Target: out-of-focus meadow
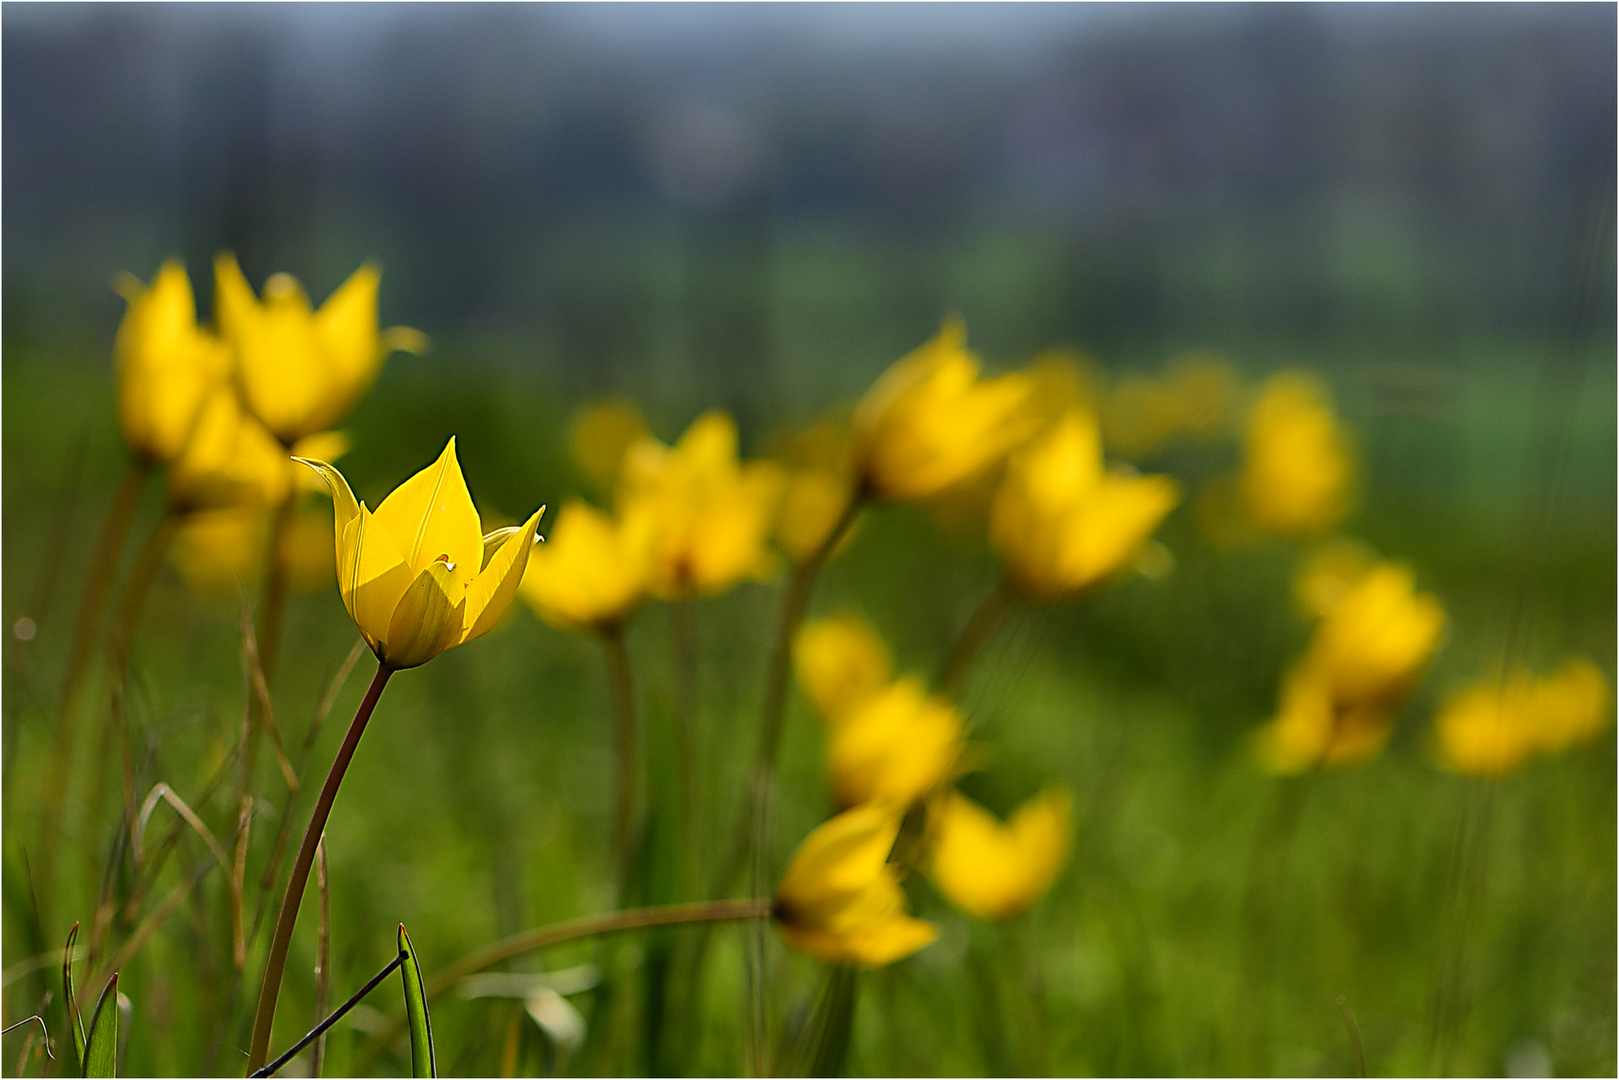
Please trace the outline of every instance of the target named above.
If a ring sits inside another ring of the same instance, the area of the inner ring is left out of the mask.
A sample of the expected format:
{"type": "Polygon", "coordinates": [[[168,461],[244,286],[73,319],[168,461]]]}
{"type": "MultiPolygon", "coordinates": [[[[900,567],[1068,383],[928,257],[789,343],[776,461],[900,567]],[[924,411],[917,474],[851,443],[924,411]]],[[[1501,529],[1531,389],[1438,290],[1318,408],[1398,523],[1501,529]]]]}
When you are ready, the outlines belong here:
{"type": "MultiPolygon", "coordinates": [[[[32,1023],[6,1033],[0,1068],[26,1076],[71,1072],[60,964],[73,924],[81,998],[116,968],[122,1074],[241,1074],[292,854],[372,670],[333,574],[332,503],[314,477],[287,502],[284,616],[261,549],[275,514],[208,532],[204,508],[240,495],[177,495],[194,455],[147,451],[155,472],[132,502],[112,357],[124,307],[109,279],[140,303],[166,257],[180,257],[248,414],[260,362],[276,394],[296,375],[256,322],[221,312],[213,256],[230,250],[267,306],[297,277],[317,307],[367,259],[381,264],[380,327],[411,326],[349,412],[275,431],[277,463],[311,431],[348,433],[337,468],[371,508],[436,459],[451,436],[485,531],[548,505],[526,587],[494,630],[393,676],[342,785],[295,929],[270,1045],[278,1054],[394,958],[403,922],[427,976],[520,931],[625,909],[777,893],[772,918],[626,931],[514,956],[431,1000],[437,1069],[451,1074],[1610,1074],[1615,1071],[1614,9],[976,7],[7,8],[4,15],[4,1024],[43,1015],[56,1060],[32,1023]],[[774,771],[758,766],[783,605],[808,596],[774,771]],[[101,530],[118,504],[133,510],[81,673],[70,656],[101,530]],[[800,844],[876,805],[879,859],[848,897],[827,883],[855,860],[800,844]],[[618,518],[569,549],[557,521],[580,498],[618,518]],[[717,407],[736,422],[743,470],[691,424],[717,407]],[[627,700],[638,739],[627,805],[615,725],[627,700]],[[635,558],[674,569],[606,583],[635,558]],[[943,712],[902,703],[910,675],[943,712]],[[962,725],[927,766],[935,722],[962,725]]],[[[387,981],[329,1031],[319,1067],[330,1075],[411,1071],[398,980],[387,981]]]]}

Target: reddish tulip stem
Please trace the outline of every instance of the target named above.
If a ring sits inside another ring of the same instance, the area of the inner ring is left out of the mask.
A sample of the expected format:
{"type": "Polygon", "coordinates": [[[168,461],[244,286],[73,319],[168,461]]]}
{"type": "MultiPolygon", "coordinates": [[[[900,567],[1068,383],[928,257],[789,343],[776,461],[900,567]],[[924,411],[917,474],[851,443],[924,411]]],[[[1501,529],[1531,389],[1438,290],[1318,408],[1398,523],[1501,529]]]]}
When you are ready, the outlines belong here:
{"type": "Polygon", "coordinates": [[[298,911],[325,825],[344,775],[372,713],[393,670],[381,663],[360,705],[323,785],[292,871],[273,936],[256,1013],[247,1069],[252,1073],[267,1062],[274,1013],[298,911]]]}

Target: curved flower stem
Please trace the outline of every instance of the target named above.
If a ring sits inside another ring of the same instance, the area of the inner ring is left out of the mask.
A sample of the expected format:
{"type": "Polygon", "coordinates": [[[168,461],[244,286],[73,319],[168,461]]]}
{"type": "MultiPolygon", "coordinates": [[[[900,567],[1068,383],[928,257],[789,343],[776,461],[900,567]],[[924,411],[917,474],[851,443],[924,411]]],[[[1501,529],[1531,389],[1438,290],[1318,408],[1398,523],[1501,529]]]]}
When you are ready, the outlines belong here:
{"type": "Polygon", "coordinates": [[[324,828],[339,787],[369,719],[393,671],[381,663],[360,705],[328,774],[319,796],[292,871],[273,935],[255,1017],[248,1064],[248,1072],[261,1068],[267,1059],[275,1008],[298,911],[324,828]]]}
{"type": "Polygon", "coordinates": [[[1016,610],[1018,600],[1004,578],[982,600],[957,635],[940,669],[935,682],[936,692],[951,696],[960,690],[961,684],[981,650],[1016,610]]]}
{"type": "Polygon", "coordinates": [[[613,740],[615,763],[615,779],[613,833],[614,851],[620,890],[624,887],[633,836],[637,802],[637,731],[631,662],[622,627],[616,625],[599,634],[606,658],[613,712],[613,740]]]}
{"type": "MultiPolygon", "coordinates": [[[[462,979],[501,962],[556,945],[607,934],[645,928],[768,919],[772,913],[771,899],[729,899],[639,908],[580,918],[524,931],[467,954],[439,972],[425,984],[425,997],[429,1002],[437,998],[462,979]]],[[[378,1053],[404,1028],[404,1016],[396,1016],[389,1028],[374,1036],[363,1054],[355,1062],[354,1073],[365,1074],[378,1053]]]]}

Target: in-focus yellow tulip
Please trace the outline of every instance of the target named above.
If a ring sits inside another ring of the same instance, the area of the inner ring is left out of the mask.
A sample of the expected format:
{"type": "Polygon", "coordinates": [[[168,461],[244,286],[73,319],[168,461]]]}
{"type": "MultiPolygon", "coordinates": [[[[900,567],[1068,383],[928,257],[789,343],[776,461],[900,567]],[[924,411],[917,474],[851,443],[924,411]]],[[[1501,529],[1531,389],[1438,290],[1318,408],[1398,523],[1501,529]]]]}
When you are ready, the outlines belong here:
{"type": "Polygon", "coordinates": [[[999,919],[1024,911],[1046,892],[1063,862],[1068,846],[1071,797],[1066,791],[1052,789],[1023,804],[1004,824],[982,807],[953,790],[932,804],[929,815],[932,847],[931,876],[945,897],[962,910],[982,918],[999,919]]]}
{"type": "Polygon", "coordinates": [[[193,292],[183,264],[172,259],[164,263],[148,288],[132,277],[121,280],[120,289],[128,305],[115,339],[114,352],[118,381],[119,419],[123,437],[137,459],[148,466],[174,461],[190,437],[205,400],[229,378],[230,354],[224,345],[197,325],[193,292]]]}
{"type": "Polygon", "coordinates": [[[1079,592],[1129,567],[1155,529],[1179,498],[1175,484],[1166,477],[1104,472],[1099,433],[1093,414],[1078,409],[1066,413],[1048,432],[1012,456],[990,509],[990,542],[1005,563],[1010,584],[1026,599],[1049,602],[1079,592]]]}
{"type": "Polygon", "coordinates": [[[1436,598],[1416,592],[1414,578],[1407,568],[1384,562],[1365,572],[1317,625],[1303,659],[1285,681],[1278,716],[1260,733],[1260,754],[1276,772],[1298,772],[1316,765],[1349,765],[1368,760],[1379,752],[1392,727],[1395,713],[1439,643],[1447,620],[1436,598]]]}
{"type": "Polygon", "coordinates": [[[781,934],[795,948],[826,963],[878,967],[906,958],[935,940],[937,928],[908,914],[898,868],[887,861],[900,827],[900,813],[886,807],[870,804],[841,813],[813,830],[794,853],[775,895],[775,915],[781,934]]]}
{"type": "Polygon", "coordinates": [[[1503,682],[1489,681],[1469,688],[1450,698],[1435,721],[1441,762],[1454,771],[1477,775],[1498,776],[1509,774],[1535,754],[1556,752],[1594,736],[1607,724],[1607,683],[1600,670],[1586,659],[1571,659],[1554,675],[1538,678],[1520,670],[1503,682]]]}
{"type": "Polygon", "coordinates": [[[215,259],[215,304],[220,333],[235,352],[237,380],[244,403],[285,446],[325,429],[343,417],[372,384],[387,354],[396,350],[420,352],[427,340],[417,330],[401,327],[378,331],[378,290],[381,272],[371,264],[362,265],[315,311],[298,280],[284,273],[273,274],[266,282],[262,302],[256,297],[233,256],[225,252],[215,259]]]}
{"type": "Polygon", "coordinates": [[[800,628],[793,645],[793,659],[799,683],[806,695],[829,724],[836,725],[850,712],[888,685],[892,676],[892,660],[885,644],[864,621],[854,617],[834,617],[807,622],[800,628]]]}
{"type": "Polygon", "coordinates": [[[481,533],[480,522],[457,461],[453,436],[436,462],[404,482],[383,500],[374,513],[357,500],[338,469],[323,461],[297,459],[320,473],[330,488],[334,504],[335,553],[339,589],[346,608],[382,665],[395,670],[423,664],[445,649],[479,637],[490,630],[509,607],[525,571],[543,506],[523,525],[481,533]]]}
{"type": "Polygon", "coordinates": [[[577,499],[564,506],[545,542],[532,552],[518,595],[545,621],[558,628],[579,631],[608,632],[623,624],[645,597],[649,581],[652,522],[643,515],[616,519],[577,499]]]}
{"type": "Polygon", "coordinates": [[[1318,380],[1298,372],[1285,372],[1267,379],[1251,412],[1245,437],[1245,458],[1239,484],[1243,504],[1253,524],[1264,531],[1292,537],[1316,535],[1334,527],[1348,512],[1355,464],[1348,440],[1334,413],[1329,392],[1318,380]]]}
{"type": "Polygon", "coordinates": [[[649,435],[641,410],[631,401],[613,400],[590,405],[576,412],[569,423],[569,446],[572,456],[587,478],[604,490],[611,490],[617,481],[624,456],[630,447],[649,435]]]}
{"type": "Polygon", "coordinates": [[[834,797],[840,808],[876,801],[905,807],[924,798],[951,779],[962,750],[963,726],[959,713],[945,699],[928,695],[915,677],[903,677],[854,706],[833,728],[827,755],[834,797]]]}
{"type": "Polygon", "coordinates": [[[979,379],[979,361],[965,348],[966,332],[963,321],[954,318],[945,323],[937,336],[888,368],[860,403],[853,422],[854,471],[866,494],[879,498],[912,500],[930,497],[988,467],[1030,434],[1036,422],[1025,410],[1032,384],[1021,372],[990,379],[979,379]]]}
{"type": "Polygon", "coordinates": [[[625,455],[618,506],[624,519],[645,517],[653,525],[651,593],[662,600],[682,600],[723,592],[749,577],[763,576],[773,564],[767,542],[775,522],[782,485],[781,469],[772,462],[738,462],[736,428],[730,417],[717,409],[697,418],[673,448],[649,438],[633,445],[625,455]]]}

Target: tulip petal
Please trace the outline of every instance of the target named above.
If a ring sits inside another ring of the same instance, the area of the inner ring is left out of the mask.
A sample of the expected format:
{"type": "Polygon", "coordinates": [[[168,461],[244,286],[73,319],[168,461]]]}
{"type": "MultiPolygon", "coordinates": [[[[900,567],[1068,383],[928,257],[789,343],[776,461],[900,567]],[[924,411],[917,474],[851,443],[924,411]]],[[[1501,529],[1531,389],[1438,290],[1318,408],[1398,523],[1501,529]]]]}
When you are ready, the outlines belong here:
{"type": "Polygon", "coordinates": [[[488,566],[491,560],[510,538],[522,531],[522,527],[514,525],[500,528],[485,534],[483,538],[483,554],[480,571],[488,566]]]}
{"type": "Polygon", "coordinates": [[[350,545],[344,549],[351,560],[348,580],[352,582],[345,596],[345,601],[354,620],[380,657],[380,646],[387,638],[394,613],[403,595],[413,582],[412,572],[390,536],[377,525],[375,516],[361,503],[360,513],[350,527],[354,532],[350,545]]]}
{"type": "Polygon", "coordinates": [[[505,540],[466,590],[465,628],[461,641],[470,641],[488,632],[509,607],[523,578],[539,521],[545,509],[542,505],[523,526],[505,540]]]}
{"type": "Polygon", "coordinates": [[[347,481],[337,469],[326,461],[317,458],[294,456],[292,460],[313,469],[324,480],[332,495],[334,506],[334,530],[339,540],[337,559],[339,567],[345,564],[344,553],[341,544],[345,529],[352,520],[359,515],[359,506],[347,481]]]}
{"type": "Polygon", "coordinates": [[[389,535],[401,552],[414,577],[436,561],[447,563],[454,580],[463,587],[473,580],[482,564],[483,544],[478,515],[467,488],[455,452],[456,441],[452,436],[435,463],[411,477],[386,497],[375,513],[375,524],[389,535]]]}
{"type": "Polygon", "coordinates": [[[367,263],[358,268],[341,286],[328,297],[314,316],[316,334],[324,348],[331,364],[334,387],[342,397],[351,400],[366,388],[374,378],[382,359],[378,333],[378,293],[381,274],[373,264],[367,263]]]}
{"type": "Polygon", "coordinates": [[[454,581],[454,575],[443,562],[434,562],[421,572],[400,597],[388,626],[382,657],[383,662],[395,669],[413,667],[426,662],[460,640],[465,603],[464,591],[454,581]],[[455,593],[462,594],[458,603],[452,599],[455,593]]]}

